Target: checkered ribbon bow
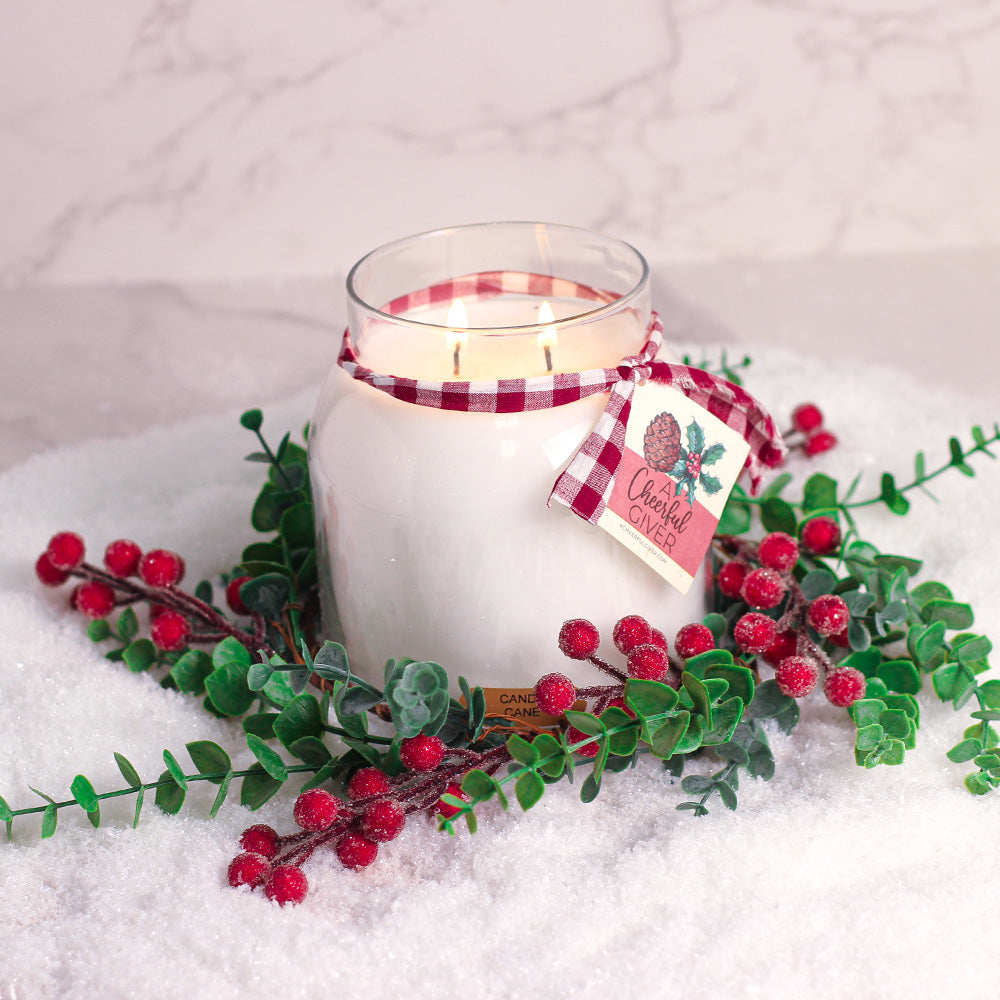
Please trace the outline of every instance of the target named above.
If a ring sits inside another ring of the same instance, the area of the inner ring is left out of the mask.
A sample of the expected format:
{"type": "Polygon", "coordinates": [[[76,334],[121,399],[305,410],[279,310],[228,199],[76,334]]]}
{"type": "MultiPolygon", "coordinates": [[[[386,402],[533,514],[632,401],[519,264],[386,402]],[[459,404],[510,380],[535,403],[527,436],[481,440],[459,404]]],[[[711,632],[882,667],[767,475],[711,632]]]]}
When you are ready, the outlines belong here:
{"type": "MultiPolygon", "coordinates": [[[[765,467],[776,467],[787,451],[771,417],[756,399],[736,385],[695,367],[654,360],[663,342],[663,327],[657,315],[653,313],[648,339],[638,354],[625,358],[617,367],[562,373],[530,378],[480,381],[447,381],[417,380],[377,373],[364,367],[357,359],[349,329],[345,331],[338,363],[352,377],[407,403],[461,412],[506,413],[545,409],[568,404],[599,393],[609,393],[609,400],[595,428],[555,483],[547,503],[560,502],[591,523],[596,523],[607,506],[623,456],[625,432],[635,386],[648,379],[673,386],[742,435],[751,446],[746,465],[755,492],[765,467]]],[[[395,314],[458,297],[486,297],[512,290],[527,291],[522,285],[530,278],[532,294],[563,295],[611,301],[611,294],[544,276],[498,272],[467,276],[394,300],[383,311],[395,314]],[[538,281],[547,282],[549,287],[538,289],[538,281]]]]}

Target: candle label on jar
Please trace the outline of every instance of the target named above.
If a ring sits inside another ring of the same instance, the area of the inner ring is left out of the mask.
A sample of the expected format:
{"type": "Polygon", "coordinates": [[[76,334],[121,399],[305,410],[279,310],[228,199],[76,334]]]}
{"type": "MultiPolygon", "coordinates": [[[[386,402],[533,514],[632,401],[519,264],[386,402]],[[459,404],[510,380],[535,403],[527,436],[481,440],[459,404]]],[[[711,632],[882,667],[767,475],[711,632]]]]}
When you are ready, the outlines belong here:
{"type": "MultiPolygon", "coordinates": [[[[534,688],[483,688],[487,716],[505,716],[518,722],[522,722],[534,727],[555,727],[560,723],[560,717],[549,715],[541,711],[536,704],[534,688]]],[[[573,710],[586,711],[586,702],[581,700],[572,706],[573,710]]],[[[459,700],[464,707],[465,699],[463,695],[459,700]]]]}
{"type": "Polygon", "coordinates": [[[624,453],[609,503],[597,523],[685,595],[705,556],[730,493],[749,453],[749,446],[743,436],[674,388],[649,381],[635,387],[626,429],[624,453]]]}

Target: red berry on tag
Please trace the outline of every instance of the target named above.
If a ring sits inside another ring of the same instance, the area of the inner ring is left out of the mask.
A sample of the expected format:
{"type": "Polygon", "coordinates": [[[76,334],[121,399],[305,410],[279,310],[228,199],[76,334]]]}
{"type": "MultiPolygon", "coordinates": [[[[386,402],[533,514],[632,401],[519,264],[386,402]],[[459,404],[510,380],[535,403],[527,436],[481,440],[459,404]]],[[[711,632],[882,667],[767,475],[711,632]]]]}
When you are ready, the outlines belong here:
{"type": "Polygon", "coordinates": [[[109,543],[105,550],[104,557],[104,565],[111,574],[120,578],[126,578],[133,575],[137,572],[142,553],[140,547],[133,541],[126,539],[118,539],[109,543]]]}
{"type": "Polygon", "coordinates": [[[717,575],[717,582],[720,590],[724,596],[735,599],[740,597],[742,586],[748,571],[748,567],[745,563],[734,560],[724,564],[720,568],[717,575]]]}
{"type": "Polygon", "coordinates": [[[75,608],[92,619],[98,619],[108,617],[115,605],[115,595],[111,586],[101,581],[87,581],[79,586],[74,593],[73,601],[75,608]]]}
{"type": "Polygon", "coordinates": [[[810,552],[819,556],[833,554],[838,548],[841,541],[841,532],[838,524],[833,518],[826,516],[818,516],[805,522],[800,529],[800,534],[803,546],[810,552]]]}
{"type": "Polygon", "coordinates": [[[627,657],[627,670],[630,677],[647,680],[664,681],[670,666],[667,653],[658,647],[648,643],[633,648],[627,657]]]}
{"type": "Polygon", "coordinates": [[[174,585],[180,581],[184,574],[184,561],[177,553],[163,549],[157,549],[146,553],[140,560],[138,570],[140,578],[148,585],[154,587],[165,587],[174,585]]]}
{"type": "Polygon", "coordinates": [[[553,716],[560,716],[576,702],[577,698],[576,687],[570,679],[561,673],[553,672],[544,676],[537,681],[534,689],[536,704],[540,711],[553,716]]]}
{"type": "Polygon", "coordinates": [[[840,667],[829,672],[824,683],[824,691],[830,702],[839,707],[848,707],[858,700],[864,697],[866,690],[866,681],[864,675],[856,669],[851,667],[840,667]]]}
{"type": "Polygon", "coordinates": [[[781,573],[789,572],[796,565],[799,555],[799,548],[797,542],[787,533],[776,531],[767,535],[761,540],[758,550],[758,558],[763,566],[781,573]]]}
{"type": "Polygon", "coordinates": [[[298,797],[293,808],[293,819],[303,829],[310,832],[322,832],[332,827],[340,812],[340,802],[330,792],[320,788],[314,788],[301,793],[298,797]]]}
{"type": "Polygon", "coordinates": [[[774,621],[765,615],[753,611],[745,614],[737,621],[733,631],[734,639],[743,651],[750,653],[757,654],[765,652],[773,643],[776,635],[776,626],[774,621]]]}
{"type": "Polygon", "coordinates": [[[226,600],[228,605],[233,612],[238,615],[248,615],[251,613],[249,608],[244,604],[240,595],[240,587],[252,578],[245,575],[233,579],[227,584],[225,592],[226,600]]]}
{"type": "MultiPolygon", "coordinates": [[[[596,757],[600,749],[596,741],[594,741],[572,751],[577,755],[586,758],[591,758],[596,757]]],[[[565,737],[567,745],[572,745],[589,738],[585,733],[571,726],[566,729],[565,737]]]]}
{"type": "Polygon", "coordinates": [[[785,658],[796,655],[797,647],[797,634],[792,631],[784,631],[777,634],[773,642],[763,653],[764,659],[773,667],[777,667],[785,658]]]}
{"type": "Polygon", "coordinates": [[[397,837],[405,825],[406,815],[401,806],[393,800],[382,800],[374,803],[366,808],[361,818],[360,824],[361,832],[367,839],[379,843],[389,842],[397,837]]]}
{"type": "Polygon", "coordinates": [[[264,890],[266,897],[282,906],[289,904],[297,905],[305,899],[308,892],[308,882],[302,870],[294,865],[281,865],[273,870],[265,885],[264,890]]]}
{"type": "MultiPolygon", "coordinates": [[[[449,819],[455,816],[460,811],[458,807],[439,799],[435,808],[437,813],[445,818],[449,819]]],[[[452,783],[446,787],[445,793],[467,802],[468,798],[462,791],[458,784],[452,783]]]]}
{"type": "Polygon", "coordinates": [[[815,456],[831,449],[839,442],[835,435],[827,431],[820,430],[808,438],[806,442],[805,449],[806,454],[810,456],[815,456]]]}
{"type": "Polygon", "coordinates": [[[679,630],[675,638],[675,650],[680,658],[687,659],[711,650],[715,648],[715,639],[711,630],[705,625],[698,623],[692,623],[684,626],[679,630]]]}
{"type": "Polygon", "coordinates": [[[850,614],[848,606],[840,596],[831,594],[818,597],[811,602],[807,611],[807,621],[820,635],[831,636],[839,633],[845,629],[849,622],[850,614]]]}
{"type": "Polygon", "coordinates": [[[786,585],[779,574],[774,570],[766,568],[757,568],[750,572],[744,581],[741,593],[745,601],[752,607],[758,609],[770,609],[780,604],[786,593],[787,589],[786,585]]]}
{"type": "Polygon", "coordinates": [[[246,852],[238,855],[232,860],[228,868],[227,874],[229,885],[235,888],[244,885],[256,886],[267,876],[271,869],[269,858],[254,852],[246,852]]]}
{"type": "Polygon", "coordinates": [[[613,632],[613,643],[622,654],[627,656],[635,647],[650,643],[652,630],[648,622],[639,615],[630,615],[622,618],[615,624],[613,632]]]}
{"type": "Polygon", "coordinates": [[[69,571],[56,569],[52,564],[47,553],[43,553],[38,558],[35,565],[36,574],[39,580],[46,586],[54,587],[63,584],[69,577],[69,571]]]}
{"type": "Polygon", "coordinates": [[[168,609],[158,614],[152,622],[150,628],[150,636],[154,644],[160,649],[166,652],[175,652],[185,647],[191,634],[191,625],[179,611],[168,609]]]}
{"type": "Polygon", "coordinates": [[[816,686],[819,676],[819,665],[815,660],[802,656],[791,656],[784,659],[775,670],[775,677],[779,690],[787,696],[794,698],[800,698],[810,693],[816,686]]]}
{"type": "Polygon", "coordinates": [[[823,414],[815,404],[805,403],[796,407],[792,414],[792,422],[795,429],[807,434],[821,427],[823,422],[823,414]]]}
{"type": "Polygon", "coordinates": [[[274,858],[278,850],[278,835],[273,828],[265,824],[257,824],[246,829],[241,836],[239,843],[244,851],[262,856],[269,860],[274,858]]]}
{"type": "Polygon", "coordinates": [[[569,658],[579,660],[586,660],[596,652],[600,641],[599,631],[590,621],[583,619],[574,619],[564,622],[560,629],[558,640],[559,649],[569,658]]]}
{"type": "Polygon", "coordinates": [[[78,534],[68,531],[56,533],[50,540],[46,550],[49,561],[54,568],[58,570],[68,571],[77,568],[83,561],[85,553],[84,539],[78,534]]]}
{"type": "Polygon", "coordinates": [[[349,832],[336,844],[335,852],[341,863],[349,869],[360,870],[368,866],[374,862],[378,853],[378,844],[358,834],[349,832]]]}
{"type": "Polygon", "coordinates": [[[419,735],[402,740],[399,753],[400,759],[406,769],[415,772],[422,772],[431,771],[439,766],[445,756],[445,745],[437,736],[419,735]]]}
{"type": "Polygon", "coordinates": [[[391,786],[388,776],[380,770],[374,767],[365,767],[357,771],[350,780],[347,787],[347,794],[349,799],[356,800],[387,793],[391,786]]]}

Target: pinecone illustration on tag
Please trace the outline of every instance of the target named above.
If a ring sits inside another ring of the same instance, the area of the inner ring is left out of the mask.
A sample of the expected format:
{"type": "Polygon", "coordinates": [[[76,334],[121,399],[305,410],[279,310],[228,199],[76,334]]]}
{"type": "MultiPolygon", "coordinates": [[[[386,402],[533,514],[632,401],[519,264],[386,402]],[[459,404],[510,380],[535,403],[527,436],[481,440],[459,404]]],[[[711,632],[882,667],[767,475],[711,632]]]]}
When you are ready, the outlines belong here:
{"type": "Polygon", "coordinates": [[[661,413],[650,421],[644,435],[643,447],[645,460],[652,470],[667,474],[678,482],[678,492],[693,506],[695,488],[699,484],[709,496],[722,490],[721,480],[704,471],[704,467],[714,465],[725,453],[725,446],[719,442],[706,447],[704,429],[693,419],[686,431],[688,450],[681,445],[681,430],[675,417],[668,413],[661,413]]]}
{"type": "Polygon", "coordinates": [[[643,443],[644,457],[648,465],[655,471],[670,474],[681,456],[681,430],[675,417],[668,413],[661,413],[651,420],[645,432],[643,443]]]}

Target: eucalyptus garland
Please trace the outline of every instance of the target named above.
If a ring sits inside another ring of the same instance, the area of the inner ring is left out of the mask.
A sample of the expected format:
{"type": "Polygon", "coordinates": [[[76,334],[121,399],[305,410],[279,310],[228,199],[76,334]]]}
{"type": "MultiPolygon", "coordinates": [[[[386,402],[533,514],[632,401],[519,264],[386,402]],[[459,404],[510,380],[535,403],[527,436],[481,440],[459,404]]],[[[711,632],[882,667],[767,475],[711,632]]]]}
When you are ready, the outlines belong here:
{"type": "MultiPolygon", "coordinates": [[[[15,822],[39,814],[43,839],[55,834],[60,810],[79,806],[98,827],[101,801],[133,795],[137,825],[148,793],[167,814],[179,812],[192,783],[216,784],[213,817],[237,786],[241,804],[256,810],[290,780],[303,778],[293,813],[299,830],[284,836],[261,824],[246,830],[229,871],[230,884],[257,887],[278,903],[301,902],[308,888],[302,866],[322,843],[331,845],[346,868],[363,869],[414,813],[433,815],[449,834],[461,819],[474,832],[478,806],[494,798],[506,809],[512,796],[525,811],[537,803],[549,785],[586,770],[579,793],[586,803],[599,795],[605,776],[635,766],[641,755],[656,758],[686,796],[676,808],[703,816],[716,796],[727,809],[737,808],[740,776],[769,780],[776,770],[767,735],[773,725],[791,731],[799,721],[798,699],[819,685],[850,719],[856,762],[865,767],[901,764],[915,744],[925,680],[939,699],[970,711],[970,724],[947,755],[955,763],[972,763],[964,786],[978,796],[1000,787],[1000,680],[981,681],[992,647],[988,638],[973,631],[974,611],[939,580],[915,582],[923,567],[918,559],[883,552],[860,535],[856,512],[876,504],[904,516],[912,494],[949,470],[975,475],[969,460],[1000,442],[1000,426],[972,429],[969,447],[951,437],[946,461],[930,470],[921,451],[908,483],[884,472],[878,496],[856,499],[860,476],[845,488],[823,472],[810,475],[794,497],[792,475],[780,474],[759,498],[734,489],[713,544],[714,589],[710,613],[675,636],[673,656],[662,633],[633,614],[620,619],[612,639],[626,661],[619,667],[597,656],[600,635],[591,623],[576,619],[552,630],[567,657],[592,662],[609,682],[580,689],[559,673],[540,678],[535,697],[561,719],[558,728],[542,729],[487,713],[484,692],[460,676],[453,687],[442,665],[403,658],[387,662],[381,687],[353,675],[344,645],[318,641],[317,561],[306,450],[287,433],[273,449],[262,435],[262,412],[250,409],[240,419],[260,445],[247,459],[267,466],[266,479],[251,509],[251,526],[267,538],[248,545],[231,571],[184,591],[182,557],[166,550],[143,552],[131,540],[117,539],[106,548],[103,567],[86,562],[84,540],[70,531],[55,534],[35,567],[40,581],[53,587],[75,578],[74,606],[89,617],[88,636],[132,671],[158,670],[162,685],[201,699],[211,714],[239,720],[255,764],[236,770],[223,747],[197,739],[185,745],[190,766],[164,749],[164,770],[147,781],[125,756],[114,754],[125,784],[101,793],[80,773],[62,801],[34,788],[41,803],[15,809],[0,797],[0,817],[12,839],[15,822]],[[688,763],[703,757],[717,762],[715,769],[684,774],[688,763]]],[[[794,429],[808,455],[835,444],[815,406],[806,406],[794,429]]]]}

